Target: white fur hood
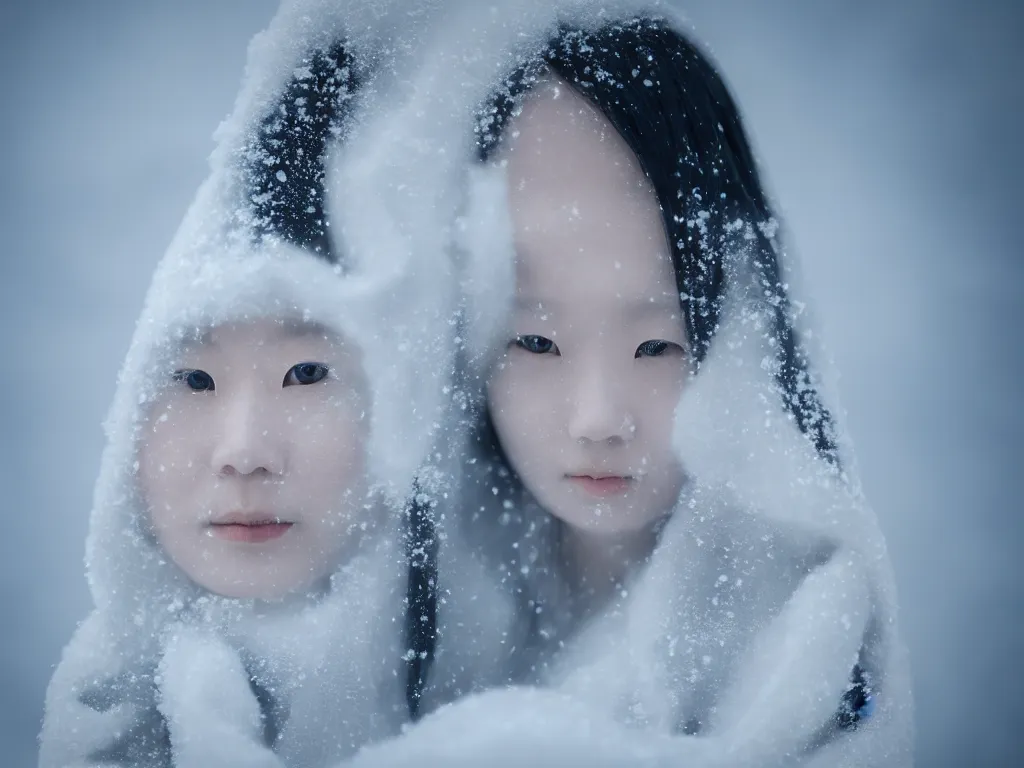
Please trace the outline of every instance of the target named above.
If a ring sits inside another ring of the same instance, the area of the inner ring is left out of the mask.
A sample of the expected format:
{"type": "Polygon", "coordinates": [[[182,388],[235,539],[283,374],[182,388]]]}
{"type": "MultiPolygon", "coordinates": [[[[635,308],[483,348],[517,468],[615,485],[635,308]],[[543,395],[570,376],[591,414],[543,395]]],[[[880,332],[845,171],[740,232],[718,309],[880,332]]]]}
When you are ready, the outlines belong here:
{"type": "Polygon", "coordinates": [[[367,158],[380,157],[376,135],[358,130],[362,119],[372,111],[374,84],[386,82],[396,46],[414,25],[415,16],[388,2],[286,0],[270,25],[250,46],[246,76],[232,115],[219,129],[210,172],[155,273],[122,370],[105,428],[107,442],[95,491],[87,547],[87,574],[95,608],[66,649],[48,691],[41,746],[40,766],[99,765],[126,761],[133,765],[169,765],[168,743],[174,743],[175,765],[327,765],[369,740],[389,735],[405,718],[403,604],[407,576],[404,509],[416,474],[435,440],[454,354],[455,279],[443,236],[435,236],[429,248],[411,249],[401,220],[403,196],[430,193],[426,179],[397,185],[367,158]],[[322,324],[359,347],[370,392],[367,468],[385,519],[353,561],[341,564],[324,599],[265,610],[251,603],[213,598],[187,579],[155,543],[138,489],[138,438],[149,408],[181,339],[222,323],[257,318],[294,319],[322,324]],[[328,198],[334,249],[346,255],[343,269],[256,227],[246,167],[254,162],[252,137],[314,51],[327,49],[342,40],[367,94],[355,93],[350,133],[328,139],[328,198]],[[282,690],[291,714],[276,741],[279,755],[264,749],[266,723],[249,680],[261,662],[280,666],[265,676],[282,690]]]}

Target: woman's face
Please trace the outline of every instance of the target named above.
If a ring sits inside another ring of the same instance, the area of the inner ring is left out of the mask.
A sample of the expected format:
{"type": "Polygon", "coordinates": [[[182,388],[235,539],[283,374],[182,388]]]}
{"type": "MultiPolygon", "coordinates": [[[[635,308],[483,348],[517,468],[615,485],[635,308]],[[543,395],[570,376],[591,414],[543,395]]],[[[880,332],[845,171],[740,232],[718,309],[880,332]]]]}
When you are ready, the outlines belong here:
{"type": "Polygon", "coordinates": [[[318,325],[268,320],[216,327],[201,340],[183,349],[175,373],[151,410],[140,445],[139,478],[154,532],[167,554],[194,582],[215,593],[231,597],[275,598],[310,586],[331,573],[358,539],[365,521],[365,446],[367,438],[367,388],[358,353],[318,325]]]}
{"type": "Polygon", "coordinates": [[[530,492],[552,514],[574,528],[614,535],[639,530],[667,513],[677,500],[683,473],[671,447],[672,418],[688,373],[685,333],[679,298],[657,199],[635,156],[607,120],[563,83],[555,82],[537,87],[508,131],[504,153],[517,256],[515,302],[506,346],[488,383],[489,408],[503,449],[530,492]]]}

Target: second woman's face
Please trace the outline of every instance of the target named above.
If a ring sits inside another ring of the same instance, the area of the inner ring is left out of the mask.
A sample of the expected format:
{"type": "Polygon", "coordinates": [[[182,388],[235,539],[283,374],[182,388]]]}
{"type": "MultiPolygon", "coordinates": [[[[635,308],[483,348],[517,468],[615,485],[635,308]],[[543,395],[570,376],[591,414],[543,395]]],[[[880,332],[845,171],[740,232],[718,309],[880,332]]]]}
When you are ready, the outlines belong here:
{"type": "Polygon", "coordinates": [[[657,199],[635,156],[610,124],[564,84],[554,83],[537,88],[508,133],[513,139],[504,151],[517,256],[515,302],[506,345],[488,383],[489,408],[503,449],[530,492],[552,514],[575,528],[609,534],[637,531],[667,513],[677,501],[683,474],[670,443],[673,415],[687,377],[686,342],[679,298],[657,199]]]}

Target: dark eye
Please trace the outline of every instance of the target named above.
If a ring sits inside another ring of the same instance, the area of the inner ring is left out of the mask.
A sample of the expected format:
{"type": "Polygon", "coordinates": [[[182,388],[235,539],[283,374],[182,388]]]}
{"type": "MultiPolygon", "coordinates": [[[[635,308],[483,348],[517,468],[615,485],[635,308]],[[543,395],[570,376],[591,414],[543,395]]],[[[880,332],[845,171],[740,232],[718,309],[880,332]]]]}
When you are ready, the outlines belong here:
{"type": "Polygon", "coordinates": [[[664,340],[652,339],[644,342],[639,345],[635,352],[635,358],[638,359],[642,357],[658,357],[663,355],[672,348],[678,348],[678,345],[664,340]]]}
{"type": "Polygon", "coordinates": [[[323,364],[314,362],[305,362],[297,364],[291,368],[285,376],[281,386],[285,387],[295,385],[307,385],[316,383],[324,379],[329,374],[329,367],[323,364]]]}
{"type": "Polygon", "coordinates": [[[177,381],[183,381],[192,390],[198,392],[215,390],[215,384],[213,378],[207,372],[200,370],[180,370],[173,373],[173,378],[177,381]]]}
{"type": "Polygon", "coordinates": [[[515,345],[533,354],[546,354],[551,353],[555,355],[560,355],[558,348],[553,341],[545,337],[538,335],[523,335],[515,337],[515,345]]]}

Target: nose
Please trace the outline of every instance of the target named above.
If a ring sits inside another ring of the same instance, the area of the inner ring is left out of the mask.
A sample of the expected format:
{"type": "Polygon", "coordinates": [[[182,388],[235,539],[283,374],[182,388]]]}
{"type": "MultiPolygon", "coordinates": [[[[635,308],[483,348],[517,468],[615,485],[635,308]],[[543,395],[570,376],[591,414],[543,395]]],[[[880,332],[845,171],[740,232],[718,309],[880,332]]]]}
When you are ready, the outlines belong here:
{"type": "Polygon", "coordinates": [[[576,387],[569,387],[570,405],[569,434],[572,439],[582,442],[629,442],[635,434],[635,425],[626,395],[615,380],[614,375],[606,371],[592,369],[579,371],[576,387]]]}
{"type": "Polygon", "coordinates": [[[268,417],[267,408],[254,393],[243,393],[239,392],[222,398],[223,406],[221,410],[219,425],[209,425],[219,432],[211,458],[213,471],[222,476],[239,475],[282,475],[286,468],[286,453],[282,438],[268,417]]]}

